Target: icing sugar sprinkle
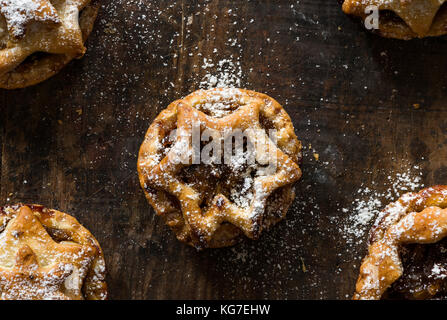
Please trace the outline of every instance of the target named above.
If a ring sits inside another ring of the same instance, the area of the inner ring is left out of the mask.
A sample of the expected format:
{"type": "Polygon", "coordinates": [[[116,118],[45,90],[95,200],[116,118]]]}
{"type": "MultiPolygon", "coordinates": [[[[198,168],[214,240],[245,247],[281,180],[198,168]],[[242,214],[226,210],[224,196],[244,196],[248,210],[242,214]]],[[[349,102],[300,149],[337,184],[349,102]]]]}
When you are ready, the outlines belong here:
{"type": "MultiPolygon", "coordinates": [[[[232,54],[214,63],[211,59],[204,58],[201,68],[207,72],[203,77],[199,85],[200,89],[223,88],[237,88],[242,86],[242,79],[244,76],[240,60],[240,56],[232,54]],[[211,70],[215,70],[215,72],[209,71],[211,70]]],[[[226,41],[227,46],[242,49],[241,45],[236,40],[231,38],[226,41]]],[[[214,54],[218,54],[218,50],[214,49],[214,54]]]]}
{"type": "Polygon", "coordinates": [[[54,8],[49,3],[46,5],[40,1],[32,0],[0,0],[0,10],[7,20],[9,25],[10,25],[12,34],[16,36],[23,34],[26,23],[31,19],[36,19],[41,21],[46,20],[50,21],[57,22],[57,14],[54,8]],[[42,16],[38,18],[37,13],[42,16]]]}
{"type": "Polygon", "coordinates": [[[216,65],[209,60],[204,59],[204,63],[202,66],[203,69],[207,69],[217,67],[217,73],[207,72],[203,78],[200,84],[200,88],[205,89],[215,88],[234,87],[241,87],[242,81],[241,79],[243,75],[241,65],[238,60],[234,61],[233,59],[223,59],[218,61],[216,65]]]}
{"type": "Polygon", "coordinates": [[[352,244],[365,241],[365,235],[369,230],[371,224],[383,209],[391,202],[396,200],[405,193],[416,191],[424,186],[421,182],[422,173],[419,166],[415,166],[387,177],[388,185],[384,192],[376,191],[376,184],[373,180],[371,187],[367,187],[363,184],[357,191],[357,195],[351,208],[343,208],[342,212],[346,214],[345,222],[341,228],[342,234],[348,244],[352,244]]]}
{"type": "Polygon", "coordinates": [[[434,264],[434,265],[431,271],[432,273],[432,277],[433,277],[437,279],[445,279],[447,276],[446,271],[447,271],[443,265],[439,264],[434,264]]]}

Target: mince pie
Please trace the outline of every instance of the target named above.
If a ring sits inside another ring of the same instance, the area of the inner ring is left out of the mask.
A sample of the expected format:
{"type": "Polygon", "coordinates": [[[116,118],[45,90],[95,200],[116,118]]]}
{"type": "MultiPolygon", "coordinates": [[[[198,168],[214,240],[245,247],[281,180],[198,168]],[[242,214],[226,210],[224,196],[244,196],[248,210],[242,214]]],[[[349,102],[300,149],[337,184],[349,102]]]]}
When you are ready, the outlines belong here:
{"type": "Polygon", "coordinates": [[[97,241],[88,230],[81,226],[77,220],[67,214],[35,205],[26,206],[22,205],[0,207],[0,300],[102,300],[107,298],[107,290],[105,280],[105,264],[102,251],[97,241]]]}
{"type": "Polygon", "coordinates": [[[386,207],[371,230],[368,253],[361,266],[354,299],[437,299],[446,297],[447,287],[447,186],[437,186],[422,190],[418,193],[408,193],[395,202],[386,207]]]}
{"type": "Polygon", "coordinates": [[[94,0],[0,0],[0,88],[11,89],[27,87],[43,81],[58,73],[61,69],[73,59],[82,57],[86,50],[84,43],[91,31],[99,8],[99,2],[94,0]]]}
{"type": "Polygon", "coordinates": [[[157,213],[165,218],[167,223],[176,234],[178,239],[199,249],[229,246],[239,241],[244,235],[252,239],[258,239],[262,231],[284,218],[295,196],[293,185],[302,175],[298,164],[301,157],[301,144],[295,135],[292,120],[280,104],[266,95],[247,90],[220,88],[209,90],[201,90],[173,103],[154,120],[147,133],[139,153],[138,170],[141,184],[149,201],[157,213]]]}

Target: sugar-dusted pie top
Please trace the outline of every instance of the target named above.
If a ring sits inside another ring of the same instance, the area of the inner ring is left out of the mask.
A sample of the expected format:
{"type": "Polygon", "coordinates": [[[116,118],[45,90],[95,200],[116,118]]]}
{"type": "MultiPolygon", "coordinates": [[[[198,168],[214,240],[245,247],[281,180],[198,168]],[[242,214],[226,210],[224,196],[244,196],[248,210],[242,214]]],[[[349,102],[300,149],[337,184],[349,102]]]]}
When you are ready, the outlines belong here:
{"type": "Polygon", "coordinates": [[[50,210],[38,205],[26,206],[20,205],[0,208],[0,300],[11,300],[24,299],[28,300],[59,299],[69,300],[74,299],[105,299],[107,295],[105,280],[105,264],[101,249],[95,238],[71,216],[55,210],[50,210]]]}
{"type": "Polygon", "coordinates": [[[227,246],[233,244],[244,234],[250,238],[257,239],[263,230],[283,218],[294,197],[293,184],[302,176],[298,163],[300,157],[301,145],[297,138],[290,118],[282,107],[274,100],[266,95],[246,90],[227,88],[201,90],[173,103],[156,118],[150,127],[141,148],[138,163],[140,181],[148,199],[157,212],[166,218],[168,225],[176,232],[178,239],[199,248],[227,246]],[[212,141],[225,141],[231,132],[245,132],[246,152],[234,154],[224,162],[222,153],[220,162],[194,162],[193,156],[206,150],[207,146],[202,144],[198,150],[191,145],[194,124],[198,125],[201,134],[213,130],[212,141]],[[267,169],[271,155],[277,158],[277,165],[270,173],[267,169]],[[270,129],[275,130],[277,139],[271,140],[268,135],[270,129]],[[249,151],[248,145],[256,145],[260,148],[249,151]],[[250,162],[246,160],[252,157],[257,161],[250,162]],[[187,159],[182,162],[175,159],[187,159]]]}
{"type": "Polygon", "coordinates": [[[33,21],[37,21],[45,23],[51,23],[58,24],[60,21],[56,10],[48,0],[0,0],[0,12],[4,17],[6,21],[8,30],[13,37],[17,38],[24,35],[26,26],[33,21]]]}
{"type": "Polygon", "coordinates": [[[386,207],[377,220],[371,231],[368,253],[361,266],[354,299],[379,299],[383,297],[402,297],[414,299],[428,299],[447,292],[447,261],[445,257],[446,244],[444,240],[447,236],[447,186],[437,186],[422,190],[418,193],[411,193],[403,195],[399,200],[386,207]]]}
{"type": "Polygon", "coordinates": [[[83,34],[80,25],[80,12],[90,4],[91,0],[0,0],[0,79],[6,74],[15,70],[27,58],[37,52],[41,52],[58,55],[64,55],[72,58],[82,56],[85,52],[83,34]]]}

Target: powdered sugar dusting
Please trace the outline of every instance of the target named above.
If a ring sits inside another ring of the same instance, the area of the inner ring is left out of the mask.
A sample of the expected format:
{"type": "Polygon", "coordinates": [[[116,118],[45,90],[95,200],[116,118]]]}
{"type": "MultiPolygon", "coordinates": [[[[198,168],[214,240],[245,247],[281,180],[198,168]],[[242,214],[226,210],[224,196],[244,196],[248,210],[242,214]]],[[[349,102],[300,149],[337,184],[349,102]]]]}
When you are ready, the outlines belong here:
{"type": "Polygon", "coordinates": [[[343,208],[342,213],[346,214],[345,221],[341,229],[342,236],[346,239],[347,243],[351,244],[364,241],[367,233],[373,221],[388,204],[401,196],[405,193],[417,190],[425,186],[421,183],[422,173],[419,166],[409,167],[404,170],[405,171],[389,174],[386,179],[386,189],[382,192],[377,190],[379,186],[373,181],[371,186],[367,187],[363,183],[358,190],[351,208],[343,208]]]}
{"type": "Polygon", "coordinates": [[[200,83],[199,87],[204,89],[208,89],[218,87],[218,88],[231,87],[241,87],[242,83],[242,78],[243,74],[240,62],[239,60],[234,61],[234,56],[229,59],[224,59],[220,60],[215,64],[205,58],[202,67],[207,72],[200,83]],[[208,71],[209,68],[216,68],[216,72],[208,71]]]}
{"type": "MultiPolygon", "coordinates": [[[[220,53],[216,47],[213,51],[213,58],[204,58],[201,68],[206,71],[206,73],[200,82],[199,87],[203,89],[233,87],[240,88],[242,86],[244,74],[242,70],[241,61],[240,61],[243,49],[242,45],[238,41],[236,37],[229,37],[226,41],[226,46],[234,49],[232,54],[220,59],[214,59],[214,57],[220,53]]],[[[233,9],[229,9],[227,13],[230,16],[234,15],[233,9]]],[[[245,29],[240,29],[238,33],[244,33],[245,29]]]]}
{"type": "Polygon", "coordinates": [[[225,87],[218,91],[213,91],[206,93],[207,101],[195,107],[213,117],[220,118],[230,114],[242,103],[241,98],[241,91],[235,88],[225,87]]]}
{"type": "MultiPolygon", "coordinates": [[[[231,191],[231,195],[230,200],[232,200],[236,205],[245,210],[249,208],[252,202],[254,197],[253,192],[254,184],[254,180],[251,176],[252,169],[250,167],[241,174],[243,178],[243,185],[238,188],[233,188],[231,191]]],[[[256,192],[259,193],[259,190],[256,192]]]]}
{"type": "Polygon", "coordinates": [[[447,278],[447,270],[444,265],[436,263],[435,263],[431,271],[431,277],[435,278],[436,279],[443,279],[447,278]]]}
{"type": "Polygon", "coordinates": [[[0,11],[5,17],[8,22],[8,25],[12,34],[17,37],[23,35],[26,24],[31,20],[42,21],[47,21],[58,22],[57,14],[53,6],[48,1],[24,0],[0,0],[0,11]]]}

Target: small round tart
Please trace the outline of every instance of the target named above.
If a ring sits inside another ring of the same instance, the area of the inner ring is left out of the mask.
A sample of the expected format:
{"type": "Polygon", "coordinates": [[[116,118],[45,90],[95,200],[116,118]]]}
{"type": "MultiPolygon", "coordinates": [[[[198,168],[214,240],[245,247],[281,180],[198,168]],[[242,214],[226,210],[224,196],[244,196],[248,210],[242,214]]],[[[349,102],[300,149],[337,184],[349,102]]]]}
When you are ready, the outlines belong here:
{"type": "Polygon", "coordinates": [[[387,206],[378,218],[370,233],[368,255],[362,262],[354,296],[355,300],[366,299],[379,299],[383,298],[396,299],[428,299],[445,297],[447,292],[447,258],[445,254],[447,250],[447,186],[436,186],[422,190],[418,193],[407,193],[397,201],[387,206]]]}
{"type": "Polygon", "coordinates": [[[406,1],[398,0],[344,0],[343,5],[343,11],[347,14],[359,17],[364,21],[371,12],[367,9],[375,7],[379,9],[379,29],[373,31],[384,37],[406,40],[417,38],[440,36],[447,34],[447,2],[444,0],[410,0],[406,1]]]}
{"type": "Polygon", "coordinates": [[[20,7],[11,0],[0,0],[0,7],[5,4],[4,10],[0,9],[0,88],[9,89],[16,89],[31,86],[46,80],[56,74],[71,61],[82,57],[86,50],[84,44],[93,28],[100,5],[99,0],[78,0],[74,1],[62,0],[23,0],[22,4],[27,10],[20,7]],[[42,6],[52,14],[45,14],[42,18],[38,15],[43,11],[42,6]],[[22,18],[17,12],[24,13],[22,18]],[[34,11],[29,8],[38,7],[34,11]]]}
{"type": "Polygon", "coordinates": [[[0,208],[0,300],[103,300],[107,298],[107,287],[105,281],[105,263],[102,251],[97,241],[88,230],[83,227],[77,220],[67,214],[38,205],[14,205],[0,208]]]}
{"type": "Polygon", "coordinates": [[[174,102],[157,117],[149,128],[141,147],[138,162],[139,178],[147,198],[157,213],[165,218],[167,223],[176,234],[178,239],[199,249],[224,247],[236,244],[244,235],[252,239],[258,239],[262,231],[284,218],[295,196],[292,185],[301,178],[301,171],[298,164],[301,158],[301,144],[296,137],[291,119],[280,104],[266,95],[242,89],[219,88],[197,91],[183,99],[174,102]]]}

